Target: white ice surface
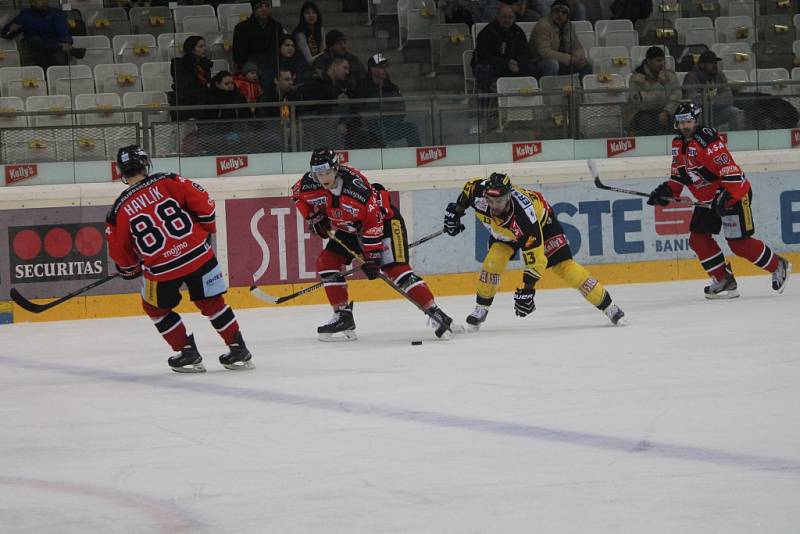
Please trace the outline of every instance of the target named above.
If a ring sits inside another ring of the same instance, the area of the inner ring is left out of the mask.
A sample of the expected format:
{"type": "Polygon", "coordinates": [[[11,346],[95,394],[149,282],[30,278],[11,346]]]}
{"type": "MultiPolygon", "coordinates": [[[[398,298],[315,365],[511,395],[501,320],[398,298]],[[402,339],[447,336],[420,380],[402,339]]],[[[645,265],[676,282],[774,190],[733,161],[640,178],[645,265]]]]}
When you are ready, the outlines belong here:
{"type": "MultiPolygon", "coordinates": [[[[617,329],[573,290],[539,291],[536,312],[525,320],[514,317],[510,294],[499,295],[481,332],[437,343],[417,310],[403,300],[355,304],[359,341],[327,345],[316,341],[315,326],[328,320],[330,309],[320,306],[243,310],[238,315],[257,368],[254,372],[227,372],[216,361],[224,346],[202,315],[188,314],[184,319],[195,333],[209,372],[202,375],[178,375],[166,367],[169,350],[146,317],[0,326],[0,533],[258,533],[361,532],[726,533],[797,533],[800,529],[800,356],[798,352],[800,282],[778,297],[763,276],[740,279],[742,298],[732,301],[704,301],[701,281],[610,287],[633,324],[617,329]]],[[[473,297],[439,299],[445,311],[462,321],[473,305],[473,297]]]]}

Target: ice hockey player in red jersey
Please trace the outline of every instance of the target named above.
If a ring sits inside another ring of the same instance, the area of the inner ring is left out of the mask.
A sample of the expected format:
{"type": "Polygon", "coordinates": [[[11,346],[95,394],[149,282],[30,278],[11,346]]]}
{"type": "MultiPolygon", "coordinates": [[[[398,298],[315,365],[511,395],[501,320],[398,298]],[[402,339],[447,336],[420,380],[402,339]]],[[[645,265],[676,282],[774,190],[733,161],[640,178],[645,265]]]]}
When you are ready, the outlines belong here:
{"type": "Polygon", "coordinates": [[[350,264],[354,258],[346,248],[363,256],[362,270],[370,280],[375,279],[381,272],[398,286],[415,302],[428,312],[437,337],[449,337],[452,320],[436,304],[433,296],[423,279],[414,272],[409,264],[409,252],[405,224],[399,212],[389,201],[389,193],[379,184],[371,185],[365,176],[355,168],[339,163],[338,154],[330,148],[320,148],[313,151],[310,161],[310,170],[293,186],[292,199],[313,233],[326,240],[331,232],[344,246],[331,238],[317,259],[317,269],[334,312],[332,319],[317,329],[320,341],[349,341],[357,339],[353,314],[353,304],[349,301],[347,283],[341,273],[343,266],[350,264]]]}
{"type": "Polygon", "coordinates": [[[774,253],[770,247],[753,236],[755,229],[751,205],[753,193],[749,182],[715,129],[699,125],[700,108],[690,103],[678,105],[674,116],[677,133],[672,143],[672,161],[670,178],[652,191],[647,204],[667,205],[687,187],[697,200],[709,205],[695,207],[690,224],[690,244],[712,281],[704,290],[707,299],[735,298],[739,296],[737,283],[721,249],[713,237],[722,230],[730,248],[734,253],[772,274],[772,288],[781,294],[785,288],[793,266],[787,260],[774,253]]]}
{"type": "Polygon", "coordinates": [[[228,288],[209,241],[210,234],[215,233],[215,203],[199,184],[172,173],[149,174],[150,160],[145,151],[135,145],[119,148],[116,164],[128,188],[117,199],[108,214],[106,231],[110,254],[123,279],[134,280],[143,274],[142,303],[145,312],[153,321],[158,331],[177,354],[169,358],[168,363],[175,372],[206,372],[192,334],[188,333],[179,315],[173,310],[181,300],[180,287],[185,284],[191,300],[210,321],[229,348],[229,352],[219,357],[220,363],[229,370],[252,369],[251,355],[243,340],[234,312],[225,302],[223,295],[228,288]]]}

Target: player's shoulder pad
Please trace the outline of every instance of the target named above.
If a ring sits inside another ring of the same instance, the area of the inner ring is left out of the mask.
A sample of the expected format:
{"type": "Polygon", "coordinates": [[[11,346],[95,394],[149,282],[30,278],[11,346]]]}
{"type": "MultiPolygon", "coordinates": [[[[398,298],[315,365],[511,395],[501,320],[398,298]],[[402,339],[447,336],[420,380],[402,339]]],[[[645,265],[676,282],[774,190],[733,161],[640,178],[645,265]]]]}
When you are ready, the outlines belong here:
{"type": "Polygon", "coordinates": [[[357,200],[363,204],[367,204],[371,195],[371,190],[360,178],[348,173],[342,175],[343,182],[342,193],[343,196],[348,196],[357,200]]]}
{"type": "Polygon", "coordinates": [[[697,129],[695,133],[694,138],[702,147],[706,147],[715,141],[720,139],[717,130],[711,127],[704,126],[697,129]]]}

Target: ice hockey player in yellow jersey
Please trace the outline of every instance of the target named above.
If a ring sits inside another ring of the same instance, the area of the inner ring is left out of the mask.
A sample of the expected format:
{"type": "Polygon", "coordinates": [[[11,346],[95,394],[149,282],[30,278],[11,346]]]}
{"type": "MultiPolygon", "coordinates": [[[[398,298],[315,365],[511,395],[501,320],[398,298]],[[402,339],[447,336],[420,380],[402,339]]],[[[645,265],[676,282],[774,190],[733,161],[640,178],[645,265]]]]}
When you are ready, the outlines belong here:
{"type": "Polygon", "coordinates": [[[492,173],[488,179],[475,178],[466,183],[456,202],[447,205],[444,220],[444,231],[453,237],[465,229],[460,219],[469,207],[473,208],[478,219],[490,232],[489,250],[483,262],[477,289],[477,308],[465,319],[472,331],[478,330],[485,320],[508,262],[518,250],[521,254],[525,267],[522,279],[523,287],[516,290],[514,298],[516,316],[525,317],[535,310],[535,287],[547,268],[551,269],[570,286],[578,290],[584,298],[604,313],[615,326],[625,324],[624,313],[614,302],[602,284],[574,259],[562,227],[552,209],[541,193],[514,186],[509,176],[503,173],[492,173]]]}

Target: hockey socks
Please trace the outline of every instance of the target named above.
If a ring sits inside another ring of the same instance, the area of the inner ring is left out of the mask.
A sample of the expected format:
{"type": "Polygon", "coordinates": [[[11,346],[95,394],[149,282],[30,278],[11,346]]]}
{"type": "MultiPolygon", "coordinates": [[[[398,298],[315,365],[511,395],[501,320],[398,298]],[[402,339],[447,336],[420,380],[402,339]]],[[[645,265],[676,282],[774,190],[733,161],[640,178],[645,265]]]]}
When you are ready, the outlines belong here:
{"type": "Polygon", "coordinates": [[[142,301],[143,308],[146,314],[150,317],[158,331],[174,351],[181,351],[188,342],[187,332],[180,316],[170,309],[160,308],[153,306],[145,301],[142,301]]]}
{"type": "Polygon", "coordinates": [[[746,259],[758,267],[772,273],[778,268],[779,262],[779,256],[773,253],[769,246],[757,239],[752,237],[748,237],[742,239],[728,240],[728,245],[735,254],[746,259]]]}
{"type": "Polygon", "coordinates": [[[203,315],[209,319],[212,325],[225,342],[229,346],[237,340],[236,335],[239,331],[239,326],[233,311],[225,302],[224,298],[220,295],[210,298],[198,300],[194,302],[203,315]]]}

